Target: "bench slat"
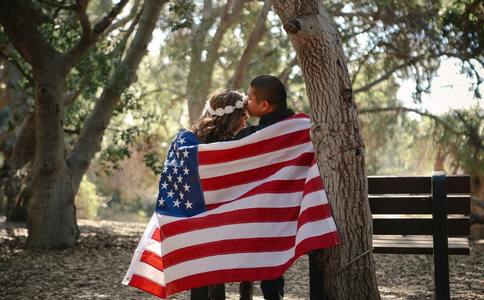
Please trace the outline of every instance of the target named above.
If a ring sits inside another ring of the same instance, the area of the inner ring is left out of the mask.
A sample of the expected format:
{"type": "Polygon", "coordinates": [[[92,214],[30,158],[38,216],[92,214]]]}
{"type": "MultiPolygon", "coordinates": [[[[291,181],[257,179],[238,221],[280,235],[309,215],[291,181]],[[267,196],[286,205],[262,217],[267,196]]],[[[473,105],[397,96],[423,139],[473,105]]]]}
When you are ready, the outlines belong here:
{"type": "MultiPolygon", "coordinates": [[[[432,214],[432,201],[431,196],[418,195],[414,196],[410,195],[406,196],[376,196],[372,195],[368,197],[372,214],[432,214]]],[[[457,214],[470,215],[470,197],[467,195],[450,195],[447,197],[448,201],[448,214],[457,214]]]]}
{"type": "MultiPolygon", "coordinates": [[[[374,253],[410,254],[433,254],[433,242],[431,236],[419,236],[377,235],[373,235],[373,241],[374,253]]],[[[449,250],[448,248],[449,254],[456,255],[469,255],[469,244],[467,238],[448,238],[449,250]]]]}
{"type": "MultiPolygon", "coordinates": [[[[429,194],[431,191],[431,176],[408,176],[404,177],[394,176],[368,176],[368,188],[369,194],[429,194]]],[[[447,181],[447,194],[464,194],[470,192],[470,179],[468,175],[451,175],[446,177],[447,181]]]]}
{"type": "MultiPolygon", "coordinates": [[[[382,215],[373,215],[373,230],[374,234],[387,235],[432,235],[433,231],[433,223],[431,218],[424,218],[406,217],[392,216],[390,217],[382,215]]],[[[448,233],[449,237],[458,237],[467,236],[470,234],[469,217],[462,216],[464,217],[448,218],[448,233]]]]}

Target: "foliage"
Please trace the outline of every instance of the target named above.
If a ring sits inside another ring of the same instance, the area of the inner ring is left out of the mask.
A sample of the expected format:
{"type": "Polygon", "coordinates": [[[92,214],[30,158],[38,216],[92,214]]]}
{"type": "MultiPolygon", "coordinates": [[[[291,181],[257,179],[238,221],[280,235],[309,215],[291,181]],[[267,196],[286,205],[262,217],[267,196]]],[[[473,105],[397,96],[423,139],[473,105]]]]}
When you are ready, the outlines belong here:
{"type": "Polygon", "coordinates": [[[436,140],[441,146],[444,152],[449,155],[451,159],[450,164],[450,168],[454,170],[462,170],[466,173],[474,176],[480,174],[484,174],[484,108],[477,106],[469,110],[453,110],[443,117],[443,123],[446,126],[436,126],[435,131],[435,136],[436,140]]]}
{"type": "Polygon", "coordinates": [[[88,180],[86,174],[82,179],[79,190],[76,196],[75,203],[77,209],[76,212],[78,218],[87,219],[94,219],[97,215],[100,208],[103,204],[103,200],[97,193],[96,186],[92,182],[88,180]]]}

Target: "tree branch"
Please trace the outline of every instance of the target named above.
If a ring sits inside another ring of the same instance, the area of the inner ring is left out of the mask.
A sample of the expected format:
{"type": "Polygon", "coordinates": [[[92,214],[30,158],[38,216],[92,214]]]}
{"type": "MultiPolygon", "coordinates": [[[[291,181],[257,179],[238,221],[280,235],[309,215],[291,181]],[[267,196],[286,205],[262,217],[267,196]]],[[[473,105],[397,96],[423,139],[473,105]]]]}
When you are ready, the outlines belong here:
{"type": "Polygon", "coordinates": [[[100,20],[92,29],[87,17],[86,10],[89,0],[77,0],[76,5],[76,12],[80,21],[83,33],[76,45],[66,52],[63,56],[64,63],[67,70],[71,68],[84,53],[94,44],[95,44],[104,31],[110,26],[118,14],[122,11],[128,0],[120,0],[105,17],[100,20]]]}
{"type": "Polygon", "coordinates": [[[393,111],[398,113],[401,112],[411,112],[430,118],[434,120],[448,130],[452,132],[458,134],[462,134],[453,128],[446,122],[438,116],[434,115],[427,111],[422,111],[417,109],[405,107],[403,106],[395,106],[393,107],[384,107],[366,108],[360,109],[358,110],[359,114],[361,114],[387,112],[393,111]]]}
{"type": "Polygon", "coordinates": [[[414,64],[420,60],[424,56],[419,56],[414,58],[413,58],[395,67],[386,72],[379,78],[373,81],[366,85],[356,89],[354,89],[353,93],[356,94],[367,91],[374,87],[376,85],[386,80],[392,76],[395,72],[401,69],[414,64]]]}
{"type": "Polygon", "coordinates": [[[135,0],[131,9],[128,15],[120,20],[110,25],[105,31],[104,35],[109,33],[119,28],[124,26],[130,21],[138,15],[139,15],[138,11],[139,3],[140,5],[140,0],[135,0]]]}
{"type": "Polygon", "coordinates": [[[237,66],[234,75],[230,81],[233,89],[239,89],[242,87],[249,65],[250,61],[256,50],[258,44],[263,37],[267,29],[265,23],[269,11],[271,7],[271,0],[265,0],[257,21],[255,26],[250,35],[246,46],[237,66]]]}
{"type": "Polygon", "coordinates": [[[5,32],[12,44],[25,60],[35,69],[40,69],[44,66],[51,64],[60,55],[48,42],[38,30],[36,16],[42,15],[42,13],[34,9],[31,1],[0,0],[0,22],[3,26],[5,32]]]}
{"type": "Polygon", "coordinates": [[[223,37],[226,32],[237,20],[238,15],[241,13],[244,0],[234,0],[233,3],[229,2],[225,5],[223,14],[222,14],[219,26],[218,26],[214,36],[207,50],[207,58],[204,64],[208,69],[212,69],[219,55],[218,51],[220,47],[223,37]]]}
{"type": "Polygon", "coordinates": [[[77,188],[83,176],[95,154],[101,148],[101,141],[105,131],[113,115],[114,109],[119,103],[122,94],[136,78],[136,71],[142,58],[145,54],[147,45],[152,37],[152,33],[156,25],[162,7],[168,0],[146,0],[142,9],[140,23],[134,38],[123,61],[116,68],[113,74],[96,103],[93,110],[89,116],[85,121],[78,139],[67,161],[73,176],[73,181],[77,188]]]}
{"type": "Polygon", "coordinates": [[[4,53],[2,48],[2,51],[1,49],[0,54],[4,59],[8,61],[17,68],[22,75],[27,79],[32,86],[34,85],[34,83],[33,79],[27,71],[23,69],[19,62],[11,57],[4,53]]]}
{"type": "Polygon", "coordinates": [[[289,76],[295,65],[296,66],[298,64],[297,57],[294,57],[285,68],[278,76],[278,77],[283,83],[283,84],[287,86],[287,81],[288,83],[289,76]]]}

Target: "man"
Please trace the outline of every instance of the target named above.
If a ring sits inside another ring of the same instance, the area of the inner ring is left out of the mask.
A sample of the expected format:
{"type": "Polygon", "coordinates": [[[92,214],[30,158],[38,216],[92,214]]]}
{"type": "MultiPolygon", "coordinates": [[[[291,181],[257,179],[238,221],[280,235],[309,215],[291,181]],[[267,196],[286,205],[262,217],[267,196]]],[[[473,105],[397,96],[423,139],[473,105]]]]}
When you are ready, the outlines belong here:
{"type": "MultiPolygon", "coordinates": [[[[250,116],[260,118],[258,125],[246,127],[237,134],[234,139],[240,139],[256,132],[261,129],[274,124],[294,115],[293,111],[287,108],[287,96],[285,88],[283,84],[277,77],[270,75],[261,75],[256,77],[251,81],[247,92],[248,96],[248,101],[247,108],[250,116]]],[[[267,280],[261,281],[261,288],[265,299],[272,300],[278,300],[283,298],[284,292],[284,277],[282,276],[272,280],[267,280]]],[[[241,294],[247,293],[251,294],[252,286],[251,282],[242,282],[240,286],[241,294]]]]}

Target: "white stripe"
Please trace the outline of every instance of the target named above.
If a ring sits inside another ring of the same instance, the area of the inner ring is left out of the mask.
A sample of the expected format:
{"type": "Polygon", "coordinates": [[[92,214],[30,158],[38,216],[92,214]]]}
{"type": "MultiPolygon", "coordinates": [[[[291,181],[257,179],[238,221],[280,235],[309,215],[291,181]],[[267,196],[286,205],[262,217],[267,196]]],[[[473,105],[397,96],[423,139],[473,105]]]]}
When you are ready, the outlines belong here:
{"type": "Polygon", "coordinates": [[[151,237],[155,229],[159,227],[158,219],[155,212],[151,218],[141,238],[133,255],[131,263],[125,276],[122,283],[126,285],[128,284],[131,277],[133,273],[135,266],[137,265],[142,253],[147,246],[153,243],[151,237]]]}
{"type": "MultiPolygon", "coordinates": [[[[167,285],[171,281],[191,275],[212,271],[239,268],[247,268],[270,267],[279,266],[289,261],[295,255],[295,246],[290,249],[283,251],[252,253],[243,253],[220,255],[211,256],[192,260],[180,263],[176,265],[168,267],[165,271],[167,285]]],[[[297,242],[296,245],[305,239],[322,235],[334,231],[334,223],[330,217],[329,219],[308,223],[301,227],[296,237],[297,242]]]]}
{"type": "Polygon", "coordinates": [[[319,169],[317,163],[310,167],[308,171],[307,178],[306,182],[307,182],[316,177],[319,177],[320,175],[319,169]]]}
{"type": "MultiPolygon", "coordinates": [[[[227,203],[209,211],[204,212],[191,217],[191,219],[202,218],[210,215],[229,212],[242,209],[257,208],[278,208],[299,206],[302,192],[296,192],[292,193],[281,193],[259,194],[244,198],[228,203],[227,203]]],[[[173,222],[187,219],[184,217],[176,217],[158,214],[159,222],[160,226],[173,222]]]]}
{"type": "Polygon", "coordinates": [[[217,164],[203,165],[199,166],[199,171],[200,179],[205,179],[249,170],[257,168],[269,166],[278,163],[289,161],[298,157],[304,153],[314,153],[313,143],[308,142],[303,144],[298,145],[259,155],[217,164]]]}
{"type": "Polygon", "coordinates": [[[269,182],[275,180],[290,180],[305,179],[307,174],[308,166],[288,166],[281,169],[276,173],[261,180],[243,184],[223,189],[211,191],[204,191],[205,204],[213,204],[221,202],[224,202],[236,199],[256,187],[266,182],[269,182]]]}
{"type": "Polygon", "coordinates": [[[206,144],[200,144],[198,147],[199,151],[222,150],[234,148],[254,143],[286,134],[298,131],[309,128],[310,122],[309,118],[297,118],[295,119],[285,120],[264,128],[250,135],[239,140],[233,141],[218,142],[214,143],[206,144]]]}
{"type": "Polygon", "coordinates": [[[297,225],[297,221],[291,221],[289,222],[271,222],[255,223],[233,224],[196,230],[175,235],[164,239],[161,244],[162,254],[165,255],[173,251],[187,247],[200,244],[225,240],[253,238],[278,237],[284,237],[296,235],[297,225]]]}
{"type": "Polygon", "coordinates": [[[325,191],[326,190],[319,190],[305,195],[301,203],[300,214],[301,214],[306,210],[312,207],[313,207],[328,203],[327,197],[325,191]]]}
{"type": "Polygon", "coordinates": [[[296,235],[296,244],[298,244],[304,240],[308,238],[326,234],[332,232],[336,232],[336,226],[332,217],[328,217],[328,218],[321,220],[316,221],[307,223],[300,227],[296,235]]]}
{"type": "Polygon", "coordinates": [[[165,273],[153,267],[148,264],[142,262],[138,262],[135,267],[133,271],[133,274],[142,277],[146,278],[160,285],[161,286],[166,286],[165,281],[165,273]]]}

